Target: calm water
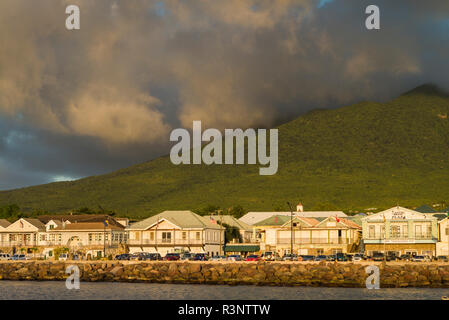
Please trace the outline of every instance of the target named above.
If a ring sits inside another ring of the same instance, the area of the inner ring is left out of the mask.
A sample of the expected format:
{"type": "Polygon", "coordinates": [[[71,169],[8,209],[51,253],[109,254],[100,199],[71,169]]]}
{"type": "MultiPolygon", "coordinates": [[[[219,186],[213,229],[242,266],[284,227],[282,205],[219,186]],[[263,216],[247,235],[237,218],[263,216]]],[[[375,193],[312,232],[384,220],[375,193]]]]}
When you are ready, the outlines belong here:
{"type": "Polygon", "coordinates": [[[411,299],[415,300],[426,299],[432,299],[441,300],[441,296],[449,296],[449,289],[433,289],[413,288],[372,290],[357,288],[287,287],[226,286],[220,285],[193,285],[171,284],[123,283],[81,283],[80,290],[67,290],[64,282],[4,281],[0,281],[0,300],[7,299],[44,300],[65,299],[88,300],[99,299],[116,300],[169,299],[180,300],[184,299],[199,300],[212,300],[217,299],[230,300],[253,299],[282,300],[333,299],[337,300],[344,299],[411,299]]]}

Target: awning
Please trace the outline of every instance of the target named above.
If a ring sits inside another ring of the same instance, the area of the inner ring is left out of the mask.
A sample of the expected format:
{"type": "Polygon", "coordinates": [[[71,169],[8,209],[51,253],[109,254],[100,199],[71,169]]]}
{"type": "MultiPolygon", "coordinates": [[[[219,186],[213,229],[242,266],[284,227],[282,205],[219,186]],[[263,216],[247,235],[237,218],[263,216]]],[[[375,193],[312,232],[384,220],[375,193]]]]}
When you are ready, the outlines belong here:
{"type": "Polygon", "coordinates": [[[224,251],[227,252],[256,252],[260,250],[260,246],[258,245],[226,245],[224,251]]]}

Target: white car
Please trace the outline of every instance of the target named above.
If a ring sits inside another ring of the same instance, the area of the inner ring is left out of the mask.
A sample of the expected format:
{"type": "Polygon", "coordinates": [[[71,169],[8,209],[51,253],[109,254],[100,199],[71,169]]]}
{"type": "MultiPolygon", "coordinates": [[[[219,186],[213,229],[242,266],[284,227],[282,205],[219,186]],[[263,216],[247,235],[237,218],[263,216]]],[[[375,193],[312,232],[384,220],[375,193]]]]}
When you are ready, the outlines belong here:
{"type": "Polygon", "coordinates": [[[0,253],[0,260],[11,260],[11,258],[9,254],[5,253],[0,253]]]}
{"type": "Polygon", "coordinates": [[[416,255],[412,257],[412,261],[415,262],[424,262],[426,260],[424,256],[420,255],[416,255]]]}
{"type": "Polygon", "coordinates": [[[363,259],[361,254],[354,254],[352,261],[362,261],[363,259]]]}
{"type": "Polygon", "coordinates": [[[68,254],[62,253],[64,254],[60,254],[58,258],[58,259],[62,261],[66,261],[68,258],[68,254]]]}

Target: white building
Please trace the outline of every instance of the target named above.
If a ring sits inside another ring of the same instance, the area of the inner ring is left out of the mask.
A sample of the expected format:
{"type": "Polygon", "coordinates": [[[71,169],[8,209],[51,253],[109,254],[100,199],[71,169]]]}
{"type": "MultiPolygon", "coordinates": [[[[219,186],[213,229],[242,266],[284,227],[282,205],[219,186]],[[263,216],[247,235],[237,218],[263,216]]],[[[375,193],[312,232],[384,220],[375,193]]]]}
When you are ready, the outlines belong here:
{"type": "Polygon", "coordinates": [[[216,255],[223,254],[223,249],[225,229],[219,225],[215,219],[200,216],[190,211],[166,211],[131,225],[127,228],[129,235],[128,245],[131,253],[142,252],[148,252],[152,253],[157,252],[164,256],[168,253],[185,251],[193,253],[207,253],[212,256],[216,255]]]}
{"type": "MultiPolygon", "coordinates": [[[[303,211],[303,207],[302,204],[298,204],[296,210],[298,211],[293,212],[293,215],[296,216],[308,218],[318,218],[337,217],[341,217],[343,218],[348,216],[342,211],[303,211]]],[[[290,216],[292,212],[249,212],[238,220],[241,221],[249,225],[253,225],[258,223],[273,216],[290,216]]]]}
{"type": "Polygon", "coordinates": [[[442,219],[444,220],[439,221],[438,226],[438,237],[439,241],[436,244],[436,255],[444,255],[449,256],[449,219],[447,218],[442,219]]]}

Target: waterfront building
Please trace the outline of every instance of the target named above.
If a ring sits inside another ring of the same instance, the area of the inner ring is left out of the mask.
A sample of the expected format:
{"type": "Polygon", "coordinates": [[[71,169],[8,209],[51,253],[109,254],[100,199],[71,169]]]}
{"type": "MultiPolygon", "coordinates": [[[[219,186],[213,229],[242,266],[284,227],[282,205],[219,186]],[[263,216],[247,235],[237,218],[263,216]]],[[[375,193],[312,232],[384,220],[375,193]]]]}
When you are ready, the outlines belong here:
{"type": "MultiPolygon", "coordinates": [[[[286,216],[291,217],[291,211],[284,211],[282,212],[249,212],[240,218],[239,220],[249,225],[253,225],[258,223],[264,220],[274,216],[286,216]]],[[[341,211],[303,211],[303,206],[300,202],[296,207],[296,211],[293,212],[293,215],[298,216],[309,218],[317,218],[338,217],[348,217],[345,213],[341,211]]]]}
{"type": "Polygon", "coordinates": [[[438,241],[436,244],[436,255],[444,255],[449,256],[449,220],[447,216],[443,219],[438,222],[438,241]]]}
{"type": "Polygon", "coordinates": [[[379,252],[387,253],[391,252],[399,255],[403,254],[422,255],[435,255],[438,235],[438,216],[433,213],[424,213],[398,206],[370,215],[362,219],[363,240],[365,252],[369,255],[379,252]]]}
{"type": "Polygon", "coordinates": [[[116,249],[123,249],[127,241],[127,234],[124,226],[117,222],[113,218],[106,215],[74,215],[62,216],[42,216],[35,218],[21,218],[5,227],[0,227],[0,250],[7,252],[15,252],[19,250],[39,255],[45,255],[50,258],[54,249],[58,247],[68,248],[72,252],[76,252],[80,254],[85,254],[90,250],[96,250],[94,255],[98,255],[98,250],[104,256],[104,248],[115,254],[116,249]]]}
{"type": "Polygon", "coordinates": [[[314,218],[295,216],[292,220],[284,216],[275,216],[259,223],[254,226],[255,229],[259,229],[261,247],[261,251],[277,251],[281,256],[290,253],[293,239],[293,254],[310,255],[334,254],[339,252],[346,253],[358,251],[361,237],[361,226],[348,218],[331,216],[326,218],[314,218]]]}
{"type": "Polygon", "coordinates": [[[156,215],[130,225],[127,229],[129,236],[128,245],[131,253],[142,252],[158,252],[163,256],[167,253],[184,251],[194,253],[207,253],[211,256],[223,254],[223,247],[225,240],[225,228],[221,226],[217,223],[217,217],[206,217],[200,216],[190,211],[165,211],[156,215]]]}

